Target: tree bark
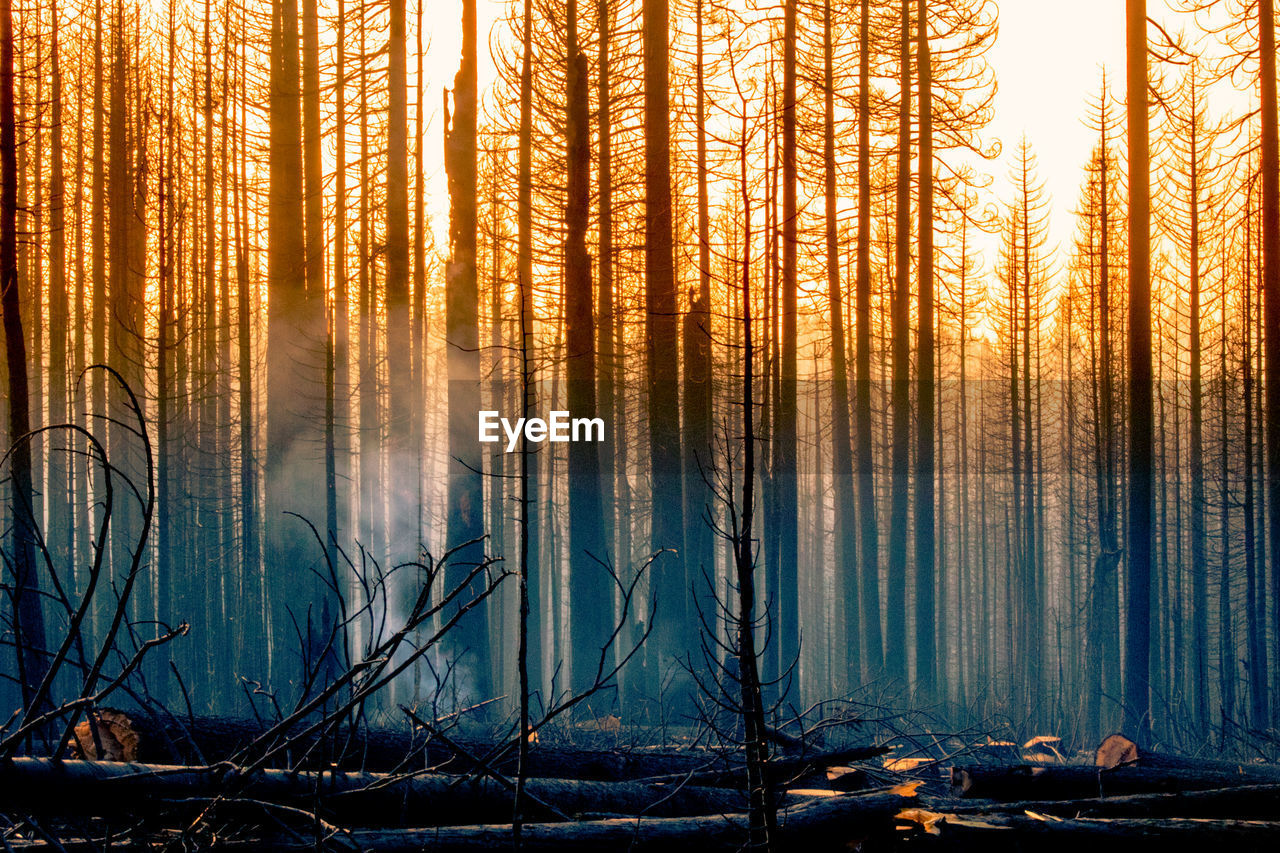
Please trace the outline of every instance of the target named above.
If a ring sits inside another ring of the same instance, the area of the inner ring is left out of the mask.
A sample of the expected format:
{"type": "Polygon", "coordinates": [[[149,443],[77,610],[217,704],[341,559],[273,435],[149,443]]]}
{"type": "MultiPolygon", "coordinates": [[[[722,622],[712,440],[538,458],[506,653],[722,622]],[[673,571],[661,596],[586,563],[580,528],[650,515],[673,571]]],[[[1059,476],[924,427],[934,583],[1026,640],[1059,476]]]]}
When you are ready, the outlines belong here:
{"type": "Polygon", "coordinates": [[[645,181],[645,286],[648,412],[652,495],[651,550],[674,549],[656,560],[650,579],[656,590],[661,590],[653,637],[658,665],[650,668],[648,693],[658,696],[662,669],[674,663],[674,657],[687,647],[688,623],[683,562],[676,550],[683,546],[683,498],[678,383],[678,329],[671,192],[668,21],[668,0],[643,0],[645,181]]]}
{"type": "Polygon", "coordinates": [[[739,159],[744,228],[741,279],[741,298],[743,341],[743,457],[742,482],[737,525],[733,532],[734,567],[737,592],[737,609],[730,627],[735,636],[732,641],[737,660],[738,713],[742,716],[749,802],[748,825],[748,847],[769,850],[776,827],[776,806],[767,776],[768,748],[765,737],[765,721],[759,667],[759,657],[755,644],[755,556],[753,550],[753,529],[755,498],[754,350],[750,276],[751,240],[751,206],[747,162],[749,141],[747,111],[743,104],[739,159]]]}
{"type": "Polygon", "coordinates": [[[832,410],[832,457],[836,523],[835,559],[840,594],[844,603],[845,621],[838,633],[846,645],[844,664],[847,681],[837,681],[852,689],[861,682],[862,661],[859,632],[859,591],[856,506],[850,423],[850,409],[844,299],[840,286],[839,247],[837,227],[837,205],[832,17],[832,1],[826,0],[823,5],[824,143],[823,149],[827,288],[830,317],[833,383],[832,410]]]}
{"type": "Polygon", "coordinates": [[[961,797],[1011,801],[1084,799],[1107,796],[1216,789],[1239,784],[1262,784],[1275,781],[1273,775],[1246,772],[1246,768],[1196,767],[1169,767],[1123,766],[1111,769],[1070,765],[963,765],[952,768],[952,791],[961,797]]]}
{"type": "Polygon", "coordinates": [[[917,0],[917,47],[920,139],[919,162],[919,265],[917,359],[917,430],[915,486],[916,652],[915,680],[921,696],[928,702],[933,696],[937,679],[935,636],[935,460],[934,340],[933,171],[932,75],[929,41],[928,5],[926,0],[917,0]]]}
{"type": "MultiPolygon", "coordinates": [[[[532,181],[532,94],[533,16],[531,0],[525,0],[523,18],[523,43],[520,91],[520,112],[517,203],[518,279],[520,310],[520,349],[522,356],[522,416],[533,417],[538,413],[538,396],[535,339],[536,308],[533,290],[532,181]]],[[[523,579],[529,604],[526,636],[530,689],[540,693],[543,683],[542,576],[541,545],[540,454],[522,449],[521,500],[522,526],[522,557],[523,579]]]]}
{"type": "MultiPolygon", "coordinates": [[[[521,831],[521,849],[527,851],[631,851],[740,851],[747,832],[747,820],[739,814],[665,819],[620,819],[525,825],[521,831]]],[[[892,817],[911,802],[911,793],[887,792],[822,798],[788,808],[776,836],[781,849],[821,850],[847,843],[852,839],[887,833],[892,827],[892,817]]],[[[417,851],[426,847],[434,851],[507,850],[511,845],[511,827],[499,825],[400,831],[357,831],[350,837],[360,848],[382,851],[417,851]]],[[[290,849],[274,839],[226,845],[226,850],[239,852],[290,849]]]]}
{"type": "Polygon", "coordinates": [[[618,547],[616,538],[615,453],[619,432],[615,398],[614,296],[613,169],[612,143],[610,45],[613,26],[612,4],[605,0],[597,0],[596,9],[598,22],[597,88],[597,139],[598,245],[597,348],[598,412],[605,422],[605,440],[599,451],[601,495],[605,547],[621,565],[627,560],[618,547]]]}
{"type": "Polygon", "coordinates": [[[1126,725],[1143,744],[1150,738],[1150,694],[1149,689],[1152,486],[1153,390],[1151,331],[1149,154],[1148,149],[1146,0],[1127,0],[1127,35],[1129,146],[1129,386],[1130,408],[1127,560],[1128,570],[1124,692],[1126,725]]]}
{"type": "Polygon", "coordinates": [[[907,543],[909,499],[911,411],[910,400],[910,297],[911,129],[911,52],[911,0],[902,0],[900,6],[899,87],[895,232],[894,279],[891,302],[892,384],[891,512],[889,533],[886,658],[886,674],[905,682],[908,677],[906,627],[907,543]]]}
{"type": "MultiPolygon", "coordinates": [[[[51,88],[49,223],[49,368],[48,381],[49,424],[65,424],[69,417],[68,383],[70,318],[67,289],[66,253],[63,102],[59,32],[61,20],[57,0],[51,0],[50,62],[51,88]]],[[[74,463],[70,453],[62,449],[60,441],[46,444],[49,453],[48,492],[49,522],[45,540],[55,566],[71,565],[74,536],[69,482],[74,463]]]]}
{"type": "Polygon", "coordinates": [[[941,838],[929,846],[944,849],[953,842],[958,849],[1007,850],[1079,851],[1083,846],[1100,851],[1129,851],[1139,847],[1164,847],[1190,849],[1222,842],[1242,850],[1270,850],[1280,838],[1280,823],[1227,820],[1196,821],[1172,819],[1063,819],[1046,820],[1035,816],[985,815],[978,819],[963,822],[955,821],[944,823],[941,838]]]}
{"type": "Polygon", "coordinates": [[[710,625],[715,625],[713,534],[708,518],[715,497],[706,484],[712,477],[712,398],[710,224],[707,165],[705,83],[702,0],[696,0],[696,112],[695,116],[697,187],[698,288],[690,291],[690,305],[683,319],[683,455],[686,587],[691,601],[691,628],[699,627],[699,616],[710,625]]]}
{"type": "MultiPolygon", "coordinates": [[[[779,394],[776,404],[777,471],[773,471],[778,526],[779,588],[771,591],[775,608],[774,627],[776,659],[772,679],[781,676],[798,658],[800,646],[799,606],[798,514],[797,313],[798,189],[796,127],[797,85],[797,0],[787,0],[784,19],[782,129],[782,270],[780,316],[781,324],[781,362],[779,368],[779,394]]],[[[801,696],[800,666],[792,668],[790,678],[778,687],[781,700],[801,696]],[[792,692],[783,691],[788,683],[792,692]]]]}
{"type": "MultiPolygon", "coordinates": [[[[419,551],[418,532],[419,500],[417,477],[420,450],[413,442],[413,416],[423,407],[413,383],[410,289],[407,75],[407,25],[405,0],[391,0],[388,39],[388,139],[386,228],[387,260],[385,284],[388,400],[386,424],[389,460],[390,517],[387,533],[391,564],[416,559],[419,551]]],[[[468,273],[475,286],[474,217],[473,211],[471,268],[468,273]]],[[[411,586],[404,593],[404,600],[410,605],[420,592],[411,586]]],[[[474,82],[455,87],[455,95],[466,95],[468,84],[474,98],[474,82]]],[[[474,128],[462,132],[471,134],[471,162],[474,175],[474,128]]],[[[454,123],[467,111],[459,108],[454,123]]],[[[478,451],[473,461],[480,463],[478,451]]]]}
{"type": "Polygon", "coordinates": [[[1065,817],[1099,817],[1269,820],[1274,817],[1280,804],[1280,783],[1243,785],[1212,789],[1176,791],[1169,793],[1144,793],[1082,799],[1050,800],[1027,800],[995,803],[978,802],[971,806],[957,806],[954,800],[942,799],[927,805],[938,810],[962,814],[980,813],[1019,814],[1028,811],[1065,817]]]}
{"type": "MultiPolygon", "coordinates": [[[[22,439],[29,431],[29,386],[26,344],[19,306],[19,281],[17,259],[17,144],[14,93],[14,39],[11,0],[0,0],[0,309],[3,313],[8,379],[9,439],[12,449],[9,468],[12,515],[10,537],[12,584],[11,600],[17,673],[23,707],[28,706],[47,669],[45,632],[36,571],[36,523],[33,513],[32,465],[30,443],[22,439]]],[[[27,708],[28,713],[40,710],[27,708]]]]}
{"type": "MultiPolygon", "coordinates": [[[[595,332],[591,262],[586,246],[590,204],[590,146],[587,61],[579,46],[577,28],[578,0],[569,0],[566,13],[566,139],[567,179],[565,263],[567,404],[572,418],[596,418],[595,332]]],[[[608,572],[602,564],[606,557],[600,494],[599,447],[590,434],[583,440],[571,441],[568,448],[569,554],[572,596],[570,639],[572,649],[571,682],[576,690],[585,690],[595,683],[600,652],[607,645],[613,620],[612,591],[608,572]]]]}
{"type": "MultiPolygon", "coordinates": [[[[7,802],[43,814],[109,814],[169,806],[186,798],[209,799],[220,794],[276,803],[315,805],[324,817],[353,826],[437,826],[499,822],[510,818],[513,792],[511,784],[485,776],[467,777],[435,773],[401,776],[356,772],[304,772],[265,769],[244,777],[220,767],[194,767],[117,762],[62,761],[40,758],[17,758],[0,768],[0,778],[16,793],[7,802]]],[[[746,805],[744,793],[731,789],[643,783],[531,778],[525,782],[533,813],[544,819],[555,819],[554,808],[562,814],[607,812],[665,818],[741,811],[746,805]]]]}
{"type": "Polygon", "coordinates": [[[879,674],[884,665],[880,617],[879,554],[871,416],[871,377],[870,366],[871,344],[871,238],[870,123],[870,0],[861,0],[858,143],[858,236],[856,280],[856,328],[855,407],[857,490],[859,521],[862,646],[864,674],[874,677],[879,674]]]}
{"type": "Polygon", "coordinates": [[[323,515],[321,472],[314,460],[320,417],[315,416],[323,380],[322,363],[314,350],[323,338],[323,314],[307,292],[305,233],[298,223],[305,223],[299,58],[299,26],[296,0],[274,0],[271,44],[269,186],[267,269],[268,304],[267,355],[266,529],[267,533],[266,573],[271,580],[265,588],[291,588],[293,595],[270,597],[273,675],[285,679],[295,675],[284,661],[295,660],[291,612],[303,615],[319,596],[318,585],[307,568],[314,545],[308,530],[283,515],[291,511],[318,521],[323,515]]]}
{"type": "MultiPolygon", "coordinates": [[[[1264,341],[1264,380],[1266,399],[1267,500],[1269,548],[1273,563],[1280,558],[1280,143],[1277,125],[1277,80],[1274,8],[1271,3],[1258,3],[1259,44],[1260,128],[1260,168],[1262,192],[1262,274],[1264,341]]],[[[1272,570],[1273,601],[1280,623],[1280,571],[1272,570]]],[[[1275,637],[1274,658],[1280,661],[1280,630],[1275,637]]]]}
{"type": "MultiPolygon", "coordinates": [[[[446,335],[448,382],[449,435],[447,544],[450,549],[474,542],[454,554],[446,573],[447,584],[461,583],[484,556],[484,544],[478,541],[484,532],[482,462],[475,436],[476,413],[480,410],[480,375],[478,317],[476,186],[477,82],[476,0],[464,0],[462,20],[463,39],[460,66],[454,80],[452,124],[446,130],[445,157],[450,203],[450,253],[446,273],[446,335]]],[[[491,698],[487,608],[482,605],[465,616],[455,628],[452,646],[453,653],[466,656],[455,675],[460,702],[491,698]]],[[[461,606],[479,593],[484,576],[475,577],[471,590],[458,600],[461,606]]]]}

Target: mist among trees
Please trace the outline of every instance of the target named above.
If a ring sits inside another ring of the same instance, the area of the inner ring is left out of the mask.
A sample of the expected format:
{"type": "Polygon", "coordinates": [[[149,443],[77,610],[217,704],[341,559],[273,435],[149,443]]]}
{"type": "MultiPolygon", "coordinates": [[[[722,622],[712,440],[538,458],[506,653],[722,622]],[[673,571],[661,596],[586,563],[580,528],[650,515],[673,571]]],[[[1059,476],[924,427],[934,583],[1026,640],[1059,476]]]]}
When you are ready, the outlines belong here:
{"type": "Polygon", "coordinates": [[[555,797],[537,786],[538,737],[646,731],[654,742],[741,748],[747,815],[739,842],[778,847],[776,761],[820,730],[878,745],[911,729],[940,744],[1053,736],[1065,755],[1121,730],[1142,749],[1275,759],[1280,719],[1280,202],[1274,15],[1271,0],[1185,0],[1157,22],[1134,0],[1096,26],[1126,29],[1126,64],[1098,69],[1089,100],[1067,105],[1096,139],[1087,163],[1043,164],[1034,139],[995,137],[999,8],[996,0],[623,0],[477,2],[0,0],[0,292],[4,316],[3,607],[0,636],[0,753],[61,756],[84,719],[102,756],[103,711],[259,721],[265,733],[234,760],[251,769],[306,766],[295,737],[402,728],[432,740],[453,726],[508,728],[466,771],[513,781],[514,835],[555,797]],[[514,421],[563,413],[604,423],[599,441],[478,440],[482,410],[514,421]],[[444,32],[461,45],[443,93],[430,83],[444,32]],[[1049,198],[1043,172],[1078,169],[1076,198],[1049,198]],[[1054,210],[1074,217],[1068,244],[1050,237],[1054,210]]]}

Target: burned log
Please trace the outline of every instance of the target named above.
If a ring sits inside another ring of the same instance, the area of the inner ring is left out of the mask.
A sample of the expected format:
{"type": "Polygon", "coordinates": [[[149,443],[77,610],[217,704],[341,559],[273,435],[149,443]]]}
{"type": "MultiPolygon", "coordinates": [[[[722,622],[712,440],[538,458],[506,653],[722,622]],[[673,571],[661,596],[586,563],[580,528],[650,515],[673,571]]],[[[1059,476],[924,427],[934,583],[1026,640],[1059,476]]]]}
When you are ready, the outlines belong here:
{"type": "MultiPolygon", "coordinates": [[[[768,771],[775,785],[785,787],[803,778],[816,774],[825,774],[828,768],[843,767],[858,761],[862,761],[887,754],[891,748],[884,746],[864,746],[847,749],[816,753],[805,756],[791,756],[771,759],[768,763],[768,771]]],[[[739,753],[716,755],[715,763],[707,762],[702,769],[684,773],[678,772],[645,778],[639,781],[661,783],[683,783],[714,787],[741,787],[746,785],[745,769],[739,753]]]]}
{"type": "Polygon", "coordinates": [[[1273,851],[1280,845],[1280,822],[1266,821],[1181,819],[1174,818],[1063,819],[1032,812],[1020,815],[995,814],[961,815],[936,814],[914,809],[900,816],[907,822],[925,827],[927,834],[921,833],[910,839],[931,850],[1036,851],[1059,851],[1077,853],[1085,844],[1092,853],[1131,853],[1136,848],[1182,850],[1224,844],[1241,851],[1273,851]]]}
{"type": "Polygon", "coordinates": [[[1241,781],[1262,784],[1268,782],[1280,783],[1280,765],[1269,763],[1179,756],[1141,748],[1132,740],[1121,734],[1112,734],[1103,740],[1095,752],[1094,765],[1104,770],[1127,766],[1195,773],[1225,774],[1239,776],[1241,781]]]}
{"type": "MultiPolygon", "coordinates": [[[[324,737],[296,737],[277,767],[376,772],[392,772],[427,769],[456,774],[477,772],[479,760],[494,753],[485,766],[510,776],[516,773],[516,750],[504,743],[466,737],[450,732],[449,738],[431,737],[420,727],[377,729],[340,724],[324,737]]],[[[685,750],[637,748],[593,749],[543,742],[531,746],[526,774],[532,777],[611,781],[635,781],[737,787],[745,784],[740,750],[685,750]]],[[[106,751],[105,758],[168,765],[210,765],[231,759],[263,735],[268,726],[260,721],[214,716],[184,717],[148,715],[103,709],[96,718],[101,728],[130,741],[129,752],[106,751]],[[123,725],[129,732],[116,731],[123,725]]],[[[863,746],[827,752],[788,755],[773,762],[780,785],[804,774],[885,754],[890,750],[882,746],[863,746]]],[[[80,734],[67,753],[76,758],[97,756],[87,720],[76,730],[80,734]]]]}
{"type": "MultiPolygon", "coordinates": [[[[463,773],[477,769],[467,756],[485,756],[504,745],[455,735],[448,739],[462,749],[456,749],[442,738],[433,738],[417,727],[379,729],[338,723],[324,736],[299,737],[305,724],[299,723],[296,732],[286,732],[281,739],[295,739],[277,766],[390,772],[431,768],[442,772],[463,773]]],[[[213,716],[184,717],[148,715],[103,709],[96,718],[104,726],[120,726],[123,719],[132,732],[133,747],[126,758],[144,763],[175,765],[207,765],[229,760],[263,736],[270,724],[254,720],[213,716]]],[[[544,744],[531,748],[529,775],[553,778],[573,778],[602,781],[617,781],[703,770],[722,759],[721,754],[703,751],[599,750],[544,744]]],[[[515,774],[515,748],[488,762],[500,772],[515,774]]],[[[70,745],[70,756],[93,758],[95,753],[90,736],[70,745]]],[[[80,727],[86,735],[90,732],[87,721],[80,727]]]]}
{"type": "MultiPolygon", "coordinates": [[[[20,757],[0,765],[0,790],[6,790],[5,808],[34,814],[71,815],[104,815],[163,811],[179,804],[200,806],[221,801],[251,800],[304,807],[336,823],[364,826],[479,824],[507,820],[512,813],[513,797],[510,787],[495,779],[431,773],[394,775],[353,772],[304,772],[265,770],[245,775],[232,765],[189,767],[117,762],[67,761],[20,757]]],[[[686,786],[530,778],[525,786],[539,820],[590,812],[673,817],[730,812],[746,809],[745,797],[737,790],[686,786]]]]}
{"type": "MultiPolygon", "coordinates": [[[[675,818],[651,818],[526,824],[521,829],[521,849],[533,853],[564,851],[660,851],[664,853],[740,851],[747,836],[747,818],[743,813],[675,818]]],[[[914,786],[907,785],[871,793],[825,797],[779,810],[776,849],[822,851],[855,849],[864,839],[891,831],[893,818],[914,797],[914,786]]],[[[400,851],[453,851],[508,850],[513,846],[511,825],[482,825],[398,830],[358,830],[335,837],[333,846],[385,853],[400,851]]],[[[244,853],[263,851],[313,849],[311,845],[280,837],[223,844],[219,849],[244,853]]]]}
{"type": "Polygon", "coordinates": [[[961,803],[945,798],[924,798],[923,806],[935,811],[961,815],[988,814],[1019,814],[1029,811],[1067,818],[1074,817],[1181,818],[1268,820],[1280,815],[1280,784],[1243,786],[1195,791],[1127,795],[1099,798],[1067,800],[1023,800],[1010,802],[968,801],[961,803]]]}
{"type": "Polygon", "coordinates": [[[1139,766],[1121,766],[1110,770],[1078,765],[1049,765],[1024,764],[1008,766],[982,765],[965,765],[952,768],[952,791],[959,797],[1009,801],[1014,800],[1073,800],[1124,795],[1212,789],[1247,784],[1256,779],[1247,775],[1220,770],[1199,770],[1151,768],[1139,766]]]}
{"type": "MultiPolygon", "coordinates": [[[[270,722],[219,716],[182,717],[165,713],[126,712],[104,707],[93,714],[93,722],[116,739],[127,738],[132,746],[124,758],[150,764],[187,765],[207,765],[227,760],[262,737],[270,726],[270,722]]],[[[416,766],[422,766],[428,745],[427,737],[407,727],[396,729],[375,729],[338,724],[324,737],[299,738],[287,753],[282,763],[319,767],[337,766],[345,769],[387,772],[403,768],[407,758],[420,757],[416,766]]],[[[96,758],[90,722],[87,718],[77,728],[67,753],[74,758],[96,758]]],[[[436,750],[437,761],[445,761],[453,756],[436,750]]],[[[120,760],[109,750],[102,756],[107,760],[120,760]]],[[[296,728],[300,732],[305,726],[300,723],[296,728]]],[[[288,739],[292,733],[286,732],[283,738],[288,739]]]]}

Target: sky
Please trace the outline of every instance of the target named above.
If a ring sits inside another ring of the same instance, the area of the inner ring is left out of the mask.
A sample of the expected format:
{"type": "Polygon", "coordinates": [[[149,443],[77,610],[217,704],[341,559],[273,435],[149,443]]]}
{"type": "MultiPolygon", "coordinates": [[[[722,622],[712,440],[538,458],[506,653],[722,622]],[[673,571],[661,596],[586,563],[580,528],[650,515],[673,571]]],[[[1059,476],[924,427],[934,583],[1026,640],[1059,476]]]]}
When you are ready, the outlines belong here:
{"type": "MultiPolygon", "coordinates": [[[[1003,143],[1002,159],[988,167],[996,179],[992,189],[999,199],[1009,195],[1009,168],[1020,138],[1025,135],[1038,159],[1040,175],[1050,200],[1050,244],[1064,252],[1070,247],[1075,227],[1073,211],[1096,135],[1084,125],[1088,103],[1096,96],[1103,67],[1107,69],[1114,95],[1122,97],[1125,71],[1125,0],[999,0],[999,35],[989,57],[998,81],[993,121],[985,133],[1003,143]]],[[[456,0],[430,0],[432,19],[426,68],[433,77],[428,90],[436,93],[452,83],[460,48],[460,2],[456,0]]],[[[482,94],[494,78],[486,47],[490,29],[503,14],[506,0],[479,0],[480,86],[482,94]]],[[[1170,30],[1189,26],[1186,15],[1173,13],[1173,0],[1148,0],[1148,15],[1170,30]]],[[[440,211],[439,221],[448,214],[439,152],[427,160],[436,166],[432,192],[432,209],[440,211]]],[[[426,138],[439,138],[438,109],[426,138]]],[[[437,240],[444,241],[447,222],[436,221],[437,240]]]]}
{"type": "MultiPolygon", "coordinates": [[[[1123,86],[1125,66],[1125,4],[1120,0],[1005,0],[1000,5],[999,34],[990,58],[998,80],[993,122],[988,132],[1003,142],[1002,160],[1010,164],[1020,139],[1025,135],[1036,155],[1051,205],[1051,243],[1064,248],[1070,244],[1074,228],[1072,210],[1083,180],[1083,170],[1097,137],[1084,124],[1088,101],[1096,97],[1103,67],[1116,84],[1123,86]]],[[[1007,195],[1009,167],[1003,163],[995,165],[995,192],[1007,195]]]]}

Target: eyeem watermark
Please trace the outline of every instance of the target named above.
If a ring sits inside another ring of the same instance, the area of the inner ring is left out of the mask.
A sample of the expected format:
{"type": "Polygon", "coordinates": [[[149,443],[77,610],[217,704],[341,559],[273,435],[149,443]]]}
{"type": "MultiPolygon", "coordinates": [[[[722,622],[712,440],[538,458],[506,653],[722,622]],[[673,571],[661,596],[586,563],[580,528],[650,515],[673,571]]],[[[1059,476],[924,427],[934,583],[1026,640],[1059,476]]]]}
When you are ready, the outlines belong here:
{"type": "Polygon", "coordinates": [[[571,418],[568,411],[551,411],[549,419],[535,418],[520,418],[514,422],[500,416],[498,410],[479,411],[479,441],[487,443],[498,442],[501,438],[499,431],[506,436],[506,452],[510,453],[516,450],[520,437],[522,433],[528,442],[541,443],[546,441],[557,442],[603,442],[605,430],[603,418],[571,418]]]}

